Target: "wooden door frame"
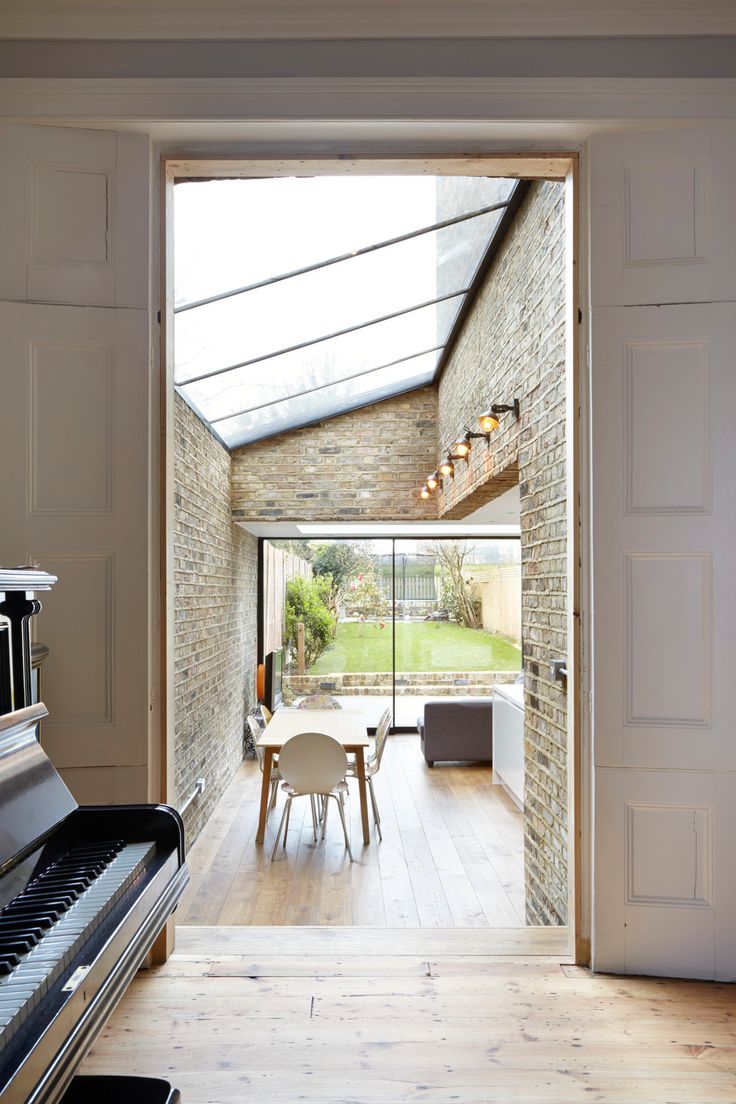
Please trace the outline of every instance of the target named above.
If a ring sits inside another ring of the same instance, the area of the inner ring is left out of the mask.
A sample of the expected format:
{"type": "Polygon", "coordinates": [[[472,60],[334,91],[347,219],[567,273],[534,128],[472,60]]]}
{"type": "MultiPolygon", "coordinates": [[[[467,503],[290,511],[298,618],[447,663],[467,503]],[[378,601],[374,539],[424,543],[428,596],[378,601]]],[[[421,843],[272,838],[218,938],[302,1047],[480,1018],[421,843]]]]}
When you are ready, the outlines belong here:
{"type": "Polygon", "coordinates": [[[590,962],[591,926],[592,783],[590,769],[590,724],[585,724],[581,701],[589,695],[590,670],[583,663],[583,624],[587,637],[590,607],[583,575],[584,534],[590,528],[581,510],[586,484],[582,450],[582,427],[585,423],[581,330],[586,326],[582,304],[582,281],[580,153],[573,149],[534,152],[515,150],[454,154],[450,153],[408,156],[399,151],[373,156],[342,157],[336,153],[315,158],[308,149],[288,151],[277,158],[224,148],[206,157],[184,149],[161,155],[159,183],[160,330],[159,337],[160,374],[159,493],[161,727],[160,756],[161,801],[173,796],[174,703],[173,698],[173,443],[173,366],[169,336],[173,331],[173,182],[185,178],[339,174],[359,171],[380,175],[416,172],[435,175],[492,175],[512,177],[561,180],[565,186],[566,253],[565,260],[566,306],[566,425],[568,502],[567,519],[568,756],[568,875],[570,951],[578,965],[590,962]]]}

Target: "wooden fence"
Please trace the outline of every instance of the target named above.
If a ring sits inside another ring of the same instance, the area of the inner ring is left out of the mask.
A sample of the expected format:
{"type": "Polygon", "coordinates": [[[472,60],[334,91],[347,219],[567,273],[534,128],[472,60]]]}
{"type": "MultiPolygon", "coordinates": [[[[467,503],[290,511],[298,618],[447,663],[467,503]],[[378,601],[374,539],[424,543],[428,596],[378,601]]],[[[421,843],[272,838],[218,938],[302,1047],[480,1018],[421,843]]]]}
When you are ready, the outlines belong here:
{"type": "Polygon", "coordinates": [[[521,642],[521,564],[492,564],[474,568],[473,576],[481,602],[482,628],[503,635],[521,642]]]}
{"type": "Polygon", "coordinates": [[[264,651],[266,655],[281,648],[283,644],[283,636],[286,587],[289,581],[296,577],[311,578],[313,574],[312,567],[308,562],[293,554],[275,547],[266,541],[263,546],[263,591],[264,613],[264,651]]]}

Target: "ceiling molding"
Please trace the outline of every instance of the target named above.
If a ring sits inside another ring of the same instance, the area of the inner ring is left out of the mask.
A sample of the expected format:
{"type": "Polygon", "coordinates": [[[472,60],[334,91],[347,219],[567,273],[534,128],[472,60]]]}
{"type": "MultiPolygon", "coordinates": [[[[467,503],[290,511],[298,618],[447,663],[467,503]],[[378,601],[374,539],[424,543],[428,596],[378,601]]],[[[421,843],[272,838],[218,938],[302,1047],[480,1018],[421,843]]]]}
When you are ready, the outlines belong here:
{"type": "Polygon", "coordinates": [[[72,39],[266,39],[299,38],[415,38],[418,31],[427,38],[596,35],[694,35],[736,33],[736,5],[728,0],[618,0],[485,0],[207,0],[146,0],[145,4],[124,0],[3,0],[2,29],[3,38],[72,39]]]}
{"type": "Polygon", "coordinates": [[[424,38],[390,39],[176,40],[0,40],[0,72],[5,77],[113,79],[244,78],[411,78],[546,78],[736,78],[736,36],[579,36],[569,37],[457,38],[440,40],[424,38]]]}
{"type": "Polygon", "coordinates": [[[0,78],[0,117],[22,121],[87,120],[127,121],[328,120],[535,120],[719,119],[736,118],[736,80],[728,78],[707,79],[485,78],[425,79],[421,78],[143,79],[66,79],[0,78]]]}

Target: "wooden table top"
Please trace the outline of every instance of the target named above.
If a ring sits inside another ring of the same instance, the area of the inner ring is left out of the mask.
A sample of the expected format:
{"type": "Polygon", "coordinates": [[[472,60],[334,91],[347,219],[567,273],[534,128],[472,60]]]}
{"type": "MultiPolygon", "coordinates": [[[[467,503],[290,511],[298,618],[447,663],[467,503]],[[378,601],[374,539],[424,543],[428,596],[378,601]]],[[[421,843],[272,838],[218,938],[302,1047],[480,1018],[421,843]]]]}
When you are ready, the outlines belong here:
{"type": "Polygon", "coordinates": [[[345,748],[368,747],[372,744],[367,734],[363,713],[343,710],[320,710],[278,709],[258,741],[258,747],[278,749],[292,736],[306,732],[321,732],[336,738],[345,748]]]}

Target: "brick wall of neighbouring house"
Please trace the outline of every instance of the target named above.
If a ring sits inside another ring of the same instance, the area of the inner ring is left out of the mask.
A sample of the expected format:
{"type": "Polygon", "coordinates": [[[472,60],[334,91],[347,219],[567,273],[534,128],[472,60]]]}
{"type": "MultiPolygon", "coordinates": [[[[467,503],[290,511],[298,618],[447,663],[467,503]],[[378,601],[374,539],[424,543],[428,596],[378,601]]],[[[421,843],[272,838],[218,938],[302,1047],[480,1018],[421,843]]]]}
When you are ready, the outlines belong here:
{"type": "Polygon", "coordinates": [[[436,516],[436,501],[424,502],[418,496],[420,486],[436,465],[437,392],[430,386],[300,430],[289,432],[258,444],[243,447],[233,453],[232,505],[234,518],[261,521],[302,520],[332,521],[347,520],[433,520],[436,516]]]}
{"type": "Polygon", "coordinates": [[[549,662],[566,656],[566,560],[564,203],[562,183],[540,182],[533,184],[514,221],[462,331],[439,387],[439,436],[443,451],[467,425],[477,430],[477,415],[491,403],[520,399],[521,419],[505,413],[488,447],[484,441],[475,441],[469,465],[456,460],[456,479],[446,484],[440,500],[440,516],[460,517],[519,482],[521,499],[522,623],[525,682],[525,869],[527,922],[534,924],[565,924],[567,917],[567,704],[565,691],[548,677],[549,662]]]}
{"type": "Polygon", "coordinates": [[[178,805],[185,799],[197,778],[206,778],[206,792],[191,805],[185,816],[188,845],[192,844],[242,759],[244,714],[254,703],[257,636],[257,540],[232,523],[230,497],[231,457],[178,395],[175,399],[174,612],[175,782],[178,805]]]}

